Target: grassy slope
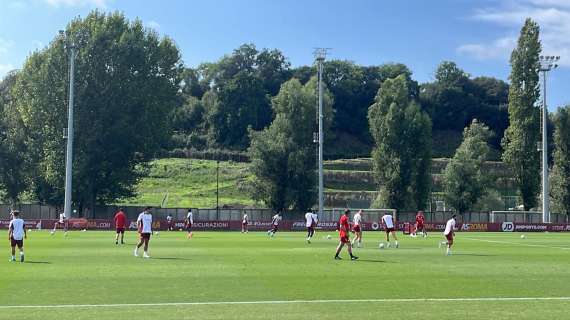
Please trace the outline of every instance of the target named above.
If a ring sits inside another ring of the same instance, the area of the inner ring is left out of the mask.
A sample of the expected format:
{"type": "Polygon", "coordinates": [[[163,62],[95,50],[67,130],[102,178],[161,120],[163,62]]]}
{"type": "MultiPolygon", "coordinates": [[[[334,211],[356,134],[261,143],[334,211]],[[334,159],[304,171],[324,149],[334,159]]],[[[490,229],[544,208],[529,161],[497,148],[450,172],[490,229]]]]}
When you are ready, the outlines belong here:
{"type": "MultiPolygon", "coordinates": [[[[410,298],[502,297],[543,297],[570,296],[569,252],[567,248],[570,234],[529,234],[526,240],[519,239],[519,234],[458,233],[456,255],[447,258],[437,246],[438,235],[427,239],[402,237],[400,249],[376,250],[381,233],[365,232],[365,249],[359,249],[360,262],[331,260],[336,241],[323,239],[324,233],[318,233],[312,246],[304,243],[304,233],[280,233],[275,239],[268,239],[264,233],[197,233],[193,240],[186,240],[183,233],[162,233],[151,240],[151,260],[131,257],[135,233],[127,233],[128,246],[114,246],[112,232],[72,232],[66,240],[60,232],[53,237],[44,232],[32,232],[26,244],[29,264],[0,262],[0,305],[101,304],[220,301],[410,298]],[[478,241],[473,239],[496,241],[501,243],[478,241]]],[[[339,313],[367,319],[382,317],[389,313],[391,319],[407,319],[417,315],[424,319],[553,319],[566,318],[570,301],[496,302],[474,301],[470,302],[398,302],[335,304],[176,306],[62,309],[0,309],[0,319],[51,319],[100,319],[104,318],[151,319],[295,319],[310,317],[316,319],[339,319],[339,313]]],[[[0,248],[8,254],[7,241],[0,248]]]]}
{"type": "MultiPolygon", "coordinates": [[[[160,205],[164,197],[168,192],[168,199],[165,207],[196,207],[207,208],[216,206],[216,161],[170,158],[152,161],[150,175],[142,180],[138,186],[138,196],[120,203],[123,204],[137,204],[160,205]]],[[[242,187],[244,181],[250,177],[247,164],[224,161],[220,161],[219,180],[220,206],[227,204],[253,204],[253,200],[242,187]]]]}

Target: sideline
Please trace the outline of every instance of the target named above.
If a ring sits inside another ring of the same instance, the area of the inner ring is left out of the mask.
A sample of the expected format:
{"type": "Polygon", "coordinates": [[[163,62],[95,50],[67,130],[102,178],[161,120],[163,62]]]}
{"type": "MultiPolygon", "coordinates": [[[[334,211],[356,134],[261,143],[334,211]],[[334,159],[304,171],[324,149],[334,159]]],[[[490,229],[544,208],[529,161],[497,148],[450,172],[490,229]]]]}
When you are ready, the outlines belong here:
{"type": "Polygon", "coordinates": [[[470,237],[463,238],[463,237],[460,239],[465,239],[469,240],[485,242],[492,243],[504,244],[515,245],[534,247],[549,248],[565,250],[570,250],[570,247],[564,247],[554,246],[535,244],[530,244],[514,242],[507,241],[493,240],[489,240],[474,238],[468,238],[470,237]]]}
{"type": "Polygon", "coordinates": [[[570,301],[570,297],[478,297],[472,298],[407,298],[395,299],[355,299],[345,300],[341,299],[327,300],[287,300],[265,301],[228,301],[198,302],[150,303],[114,304],[80,304],[74,305],[70,304],[62,305],[24,305],[0,306],[0,309],[29,309],[33,308],[38,309],[71,308],[87,308],[140,307],[184,306],[197,306],[220,305],[267,305],[290,304],[312,304],[335,303],[389,303],[398,302],[402,303],[429,302],[479,302],[483,301],[488,302],[525,301],[570,301]]]}

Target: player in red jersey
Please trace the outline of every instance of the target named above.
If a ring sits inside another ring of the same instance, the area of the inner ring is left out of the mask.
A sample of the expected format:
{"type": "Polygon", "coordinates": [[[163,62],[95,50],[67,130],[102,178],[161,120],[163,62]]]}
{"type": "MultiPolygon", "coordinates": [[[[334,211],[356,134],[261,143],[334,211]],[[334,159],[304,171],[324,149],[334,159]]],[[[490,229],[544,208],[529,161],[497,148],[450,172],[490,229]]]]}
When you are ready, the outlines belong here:
{"type": "Polygon", "coordinates": [[[116,228],[116,245],[118,245],[119,233],[121,237],[121,244],[124,244],[124,234],[126,226],[126,216],[122,208],[120,208],[118,212],[115,214],[114,219],[115,224],[116,228]]]}
{"type": "Polygon", "coordinates": [[[359,257],[354,256],[352,252],[352,245],[349,239],[349,233],[350,229],[349,224],[349,219],[350,211],[349,209],[345,209],[344,213],[341,217],[339,221],[339,235],[340,241],[338,246],[336,250],[336,253],[334,257],[335,260],[341,260],[339,255],[344,245],[346,245],[351,258],[351,260],[357,260],[359,257]]]}
{"type": "Polygon", "coordinates": [[[427,233],[424,228],[425,217],[424,216],[424,212],[420,210],[417,214],[416,217],[416,226],[414,234],[415,237],[418,232],[421,232],[422,237],[427,237],[427,233]]]}

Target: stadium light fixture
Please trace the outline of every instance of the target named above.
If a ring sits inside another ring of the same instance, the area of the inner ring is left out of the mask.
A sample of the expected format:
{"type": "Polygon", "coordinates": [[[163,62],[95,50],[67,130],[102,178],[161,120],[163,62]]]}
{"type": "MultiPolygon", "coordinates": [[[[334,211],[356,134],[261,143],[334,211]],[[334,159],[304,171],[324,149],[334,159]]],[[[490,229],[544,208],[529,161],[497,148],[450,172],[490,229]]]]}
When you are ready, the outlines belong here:
{"type": "Polygon", "coordinates": [[[74,74],[76,51],[76,45],[74,39],[66,34],[62,29],[59,33],[63,39],[65,44],[65,48],[69,54],[69,89],[68,112],[68,118],[67,131],[63,137],[67,139],[66,154],[65,177],[65,188],[64,211],[65,216],[69,219],[72,215],[71,207],[72,201],[72,186],[73,148],[74,128],[73,124],[74,120],[73,107],[74,109],[74,74]]]}
{"type": "Polygon", "coordinates": [[[550,223],[549,194],[548,160],[547,137],[547,127],[548,113],[546,100],[547,76],[548,72],[557,68],[558,66],[557,62],[560,60],[560,56],[540,56],[539,59],[540,67],[539,71],[542,73],[543,77],[542,110],[542,149],[541,147],[542,155],[542,205],[543,223],[550,223]]]}
{"type": "Polygon", "coordinates": [[[322,81],[324,68],[323,67],[323,63],[330,48],[315,48],[314,53],[315,59],[317,64],[318,78],[318,139],[317,137],[318,145],[318,194],[319,216],[322,217],[324,208],[324,191],[323,168],[323,145],[324,141],[323,122],[324,118],[323,111],[323,90],[322,81]]]}

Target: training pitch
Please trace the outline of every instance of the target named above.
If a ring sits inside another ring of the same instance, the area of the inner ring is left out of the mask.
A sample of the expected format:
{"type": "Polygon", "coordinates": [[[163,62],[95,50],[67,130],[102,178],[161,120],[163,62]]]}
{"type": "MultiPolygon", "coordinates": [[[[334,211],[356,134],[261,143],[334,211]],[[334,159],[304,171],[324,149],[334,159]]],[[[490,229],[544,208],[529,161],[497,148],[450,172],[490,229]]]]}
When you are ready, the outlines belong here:
{"type": "Polygon", "coordinates": [[[453,256],[444,256],[444,249],[438,249],[441,233],[431,233],[427,239],[407,237],[399,233],[400,249],[378,249],[381,232],[364,232],[364,248],[354,250],[361,260],[350,261],[345,250],[342,261],[333,260],[337,237],[336,232],[317,232],[311,244],[306,244],[304,232],[281,232],[271,239],[263,232],[195,232],[194,239],[188,240],[184,232],[161,232],[151,238],[150,259],[136,258],[132,255],[137,233],[126,232],[126,245],[115,245],[113,232],[70,232],[66,238],[61,231],[51,237],[48,231],[31,231],[25,243],[26,263],[9,262],[9,243],[6,239],[0,247],[5,258],[0,264],[0,319],[333,319],[566,319],[570,317],[570,233],[527,233],[523,240],[520,233],[457,233],[453,256]]]}

